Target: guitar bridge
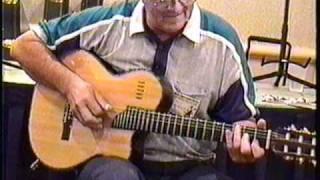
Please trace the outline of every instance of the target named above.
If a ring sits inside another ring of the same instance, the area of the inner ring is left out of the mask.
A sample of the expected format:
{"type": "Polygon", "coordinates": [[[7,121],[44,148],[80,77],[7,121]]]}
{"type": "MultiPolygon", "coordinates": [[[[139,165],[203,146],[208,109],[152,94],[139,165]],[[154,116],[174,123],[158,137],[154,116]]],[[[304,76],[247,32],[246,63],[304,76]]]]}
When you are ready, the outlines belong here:
{"type": "Polygon", "coordinates": [[[61,139],[64,140],[68,141],[70,138],[71,129],[72,121],[72,112],[70,110],[70,106],[68,103],[65,107],[64,112],[63,119],[62,123],[63,121],[63,128],[62,132],[61,139]]]}

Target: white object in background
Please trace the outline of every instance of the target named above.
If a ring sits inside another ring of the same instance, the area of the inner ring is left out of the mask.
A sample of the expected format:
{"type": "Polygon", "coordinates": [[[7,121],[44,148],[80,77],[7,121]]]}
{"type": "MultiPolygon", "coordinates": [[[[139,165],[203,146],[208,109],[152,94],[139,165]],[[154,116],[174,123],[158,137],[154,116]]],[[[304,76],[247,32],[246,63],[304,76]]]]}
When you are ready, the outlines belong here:
{"type": "MultiPolygon", "coordinates": [[[[307,70],[304,68],[295,64],[290,64],[289,66],[289,70],[288,72],[292,75],[301,79],[305,80],[306,76],[306,74],[307,70]]],[[[298,92],[303,92],[304,88],[304,85],[295,81],[288,79],[289,83],[289,91],[298,92]]]]}

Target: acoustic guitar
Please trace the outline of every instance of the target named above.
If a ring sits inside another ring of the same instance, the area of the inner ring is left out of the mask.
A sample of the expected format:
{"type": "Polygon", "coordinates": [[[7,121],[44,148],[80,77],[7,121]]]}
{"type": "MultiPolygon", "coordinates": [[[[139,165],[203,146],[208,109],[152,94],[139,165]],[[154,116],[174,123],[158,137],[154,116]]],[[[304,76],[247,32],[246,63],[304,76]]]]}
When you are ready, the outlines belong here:
{"type": "MultiPolygon", "coordinates": [[[[225,142],[225,129],[231,129],[232,125],[219,122],[180,116],[167,113],[164,112],[170,105],[170,95],[171,91],[164,87],[159,79],[155,77],[152,73],[145,71],[135,71],[120,75],[113,75],[96,58],[83,58],[80,51],[63,58],[63,64],[86,81],[91,83],[94,88],[110,103],[113,108],[115,116],[110,127],[106,127],[100,130],[93,130],[84,126],[77,120],[73,117],[69,105],[64,97],[57,92],[40,84],[37,84],[34,91],[29,122],[29,130],[30,140],[33,150],[42,163],[52,168],[59,169],[65,169],[74,167],[97,155],[110,156],[115,156],[121,158],[128,159],[133,155],[132,140],[134,133],[138,131],[172,135],[177,136],[189,137],[201,140],[225,142]]],[[[284,128],[282,133],[274,132],[270,129],[264,130],[254,128],[242,127],[241,133],[248,133],[251,139],[258,139],[262,147],[288,159],[297,159],[300,163],[309,162],[316,165],[315,154],[316,138],[314,132],[312,133],[306,130],[298,130],[292,127],[284,128]]]]}

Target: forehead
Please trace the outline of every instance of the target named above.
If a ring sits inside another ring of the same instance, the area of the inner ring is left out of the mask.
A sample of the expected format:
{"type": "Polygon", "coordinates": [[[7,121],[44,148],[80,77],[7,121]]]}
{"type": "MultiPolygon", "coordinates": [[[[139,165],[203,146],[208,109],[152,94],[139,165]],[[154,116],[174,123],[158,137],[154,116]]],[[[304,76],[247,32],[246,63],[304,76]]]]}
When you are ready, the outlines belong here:
{"type": "Polygon", "coordinates": [[[189,4],[191,3],[191,4],[197,0],[142,0],[145,2],[151,2],[155,3],[153,2],[162,3],[177,2],[182,2],[180,3],[187,4],[185,3],[189,4]]]}

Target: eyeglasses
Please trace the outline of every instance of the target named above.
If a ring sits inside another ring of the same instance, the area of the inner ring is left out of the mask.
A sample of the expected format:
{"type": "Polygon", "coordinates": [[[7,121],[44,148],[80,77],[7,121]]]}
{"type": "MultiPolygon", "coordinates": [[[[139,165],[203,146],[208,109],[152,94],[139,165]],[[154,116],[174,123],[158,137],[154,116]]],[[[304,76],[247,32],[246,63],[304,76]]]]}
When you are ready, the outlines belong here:
{"type": "Polygon", "coordinates": [[[171,4],[172,3],[174,2],[172,1],[178,1],[184,5],[190,5],[196,0],[150,0],[148,1],[154,4],[154,6],[167,6],[171,4]]]}

